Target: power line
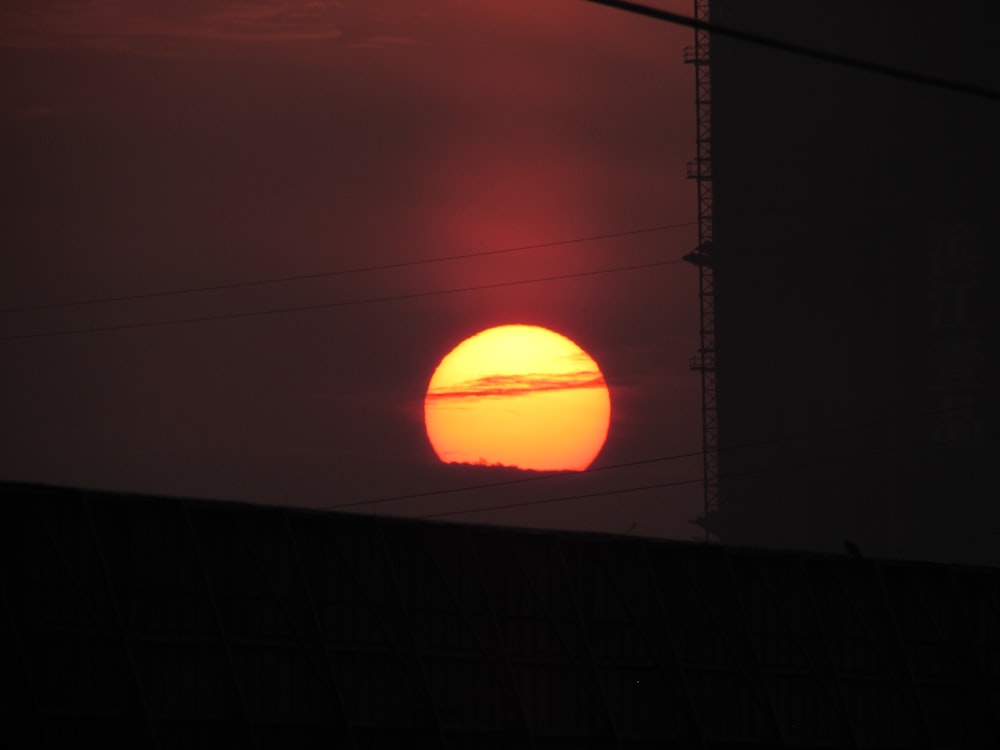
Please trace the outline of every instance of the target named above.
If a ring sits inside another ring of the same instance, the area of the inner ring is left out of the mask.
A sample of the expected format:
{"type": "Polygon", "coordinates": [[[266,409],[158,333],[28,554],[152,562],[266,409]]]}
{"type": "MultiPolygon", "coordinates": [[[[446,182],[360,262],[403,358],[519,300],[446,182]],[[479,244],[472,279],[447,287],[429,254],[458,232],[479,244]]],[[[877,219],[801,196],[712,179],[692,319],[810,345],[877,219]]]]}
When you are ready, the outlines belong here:
{"type": "MultiPolygon", "coordinates": [[[[356,267],[244,281],[115,296],[101,297],[80,300],[0,308],[0,314],[17,313],[130,301],[286,283],[295,281],[337,277],[363,273],[404,268],[525,251],[676,229],[697,226],[697,220],[555,241],[549,241],[493,250],[473,252],[391,263],[356,267]]],[[[804,208],[827,205],[836,201],[826,200],[821,202],[809,201],[796,206],[780,208],[765,212],[755,211],[750,214],[757,216],[786,215],[804,208]]],[[[917,189],[910,186],[898,189],[880,191],[880,195],[887,196],[908,194],[917,189]]],[[[849,236],[865,236],[887,232],[893,230],[880,225],[879,229],[849,236]]],[[[934,181],[935,185],[958,183],[957,179],[944,182],[934,181]]],[[[747,215],[738,210],[734,215],[747,215]]]]}
{"type": "Polygon", "coordinates": [[[130,323],[27,334],[0,336],[0,341],[21,340],[159,327],[191,323],[217,321],[355,306],[424,298],[469,292],[588,277],[620,272],[648,269],[684,263],[682,258],[572,273],[547,276],[523,280],[385,296],[380,297],[249,311],[135,323],[130,323]]]}
{"type": "Polygon", "coordinates": [[[819,50],[795,43],[711,22],[704,22],[691,17],[623,0],[585,0],[592,3],[648,17],[697,30],[707,31],[715,35],[743,41],[795,55],[881,75],[922,85],[1000,102],[1000,91],[966,83],[836,53],[819,50]]]}
{"type": "Polygon", "coordinates": [[[0,308],[0,313],[14,313],[128,301],[276,284],[296,281],[352,275],[369,272],[391,270],[468,259],[486,257],[525,251],[629,236],[693,226],[698,222],[683,222],[678,224],[662,225],[555,241],[542,242],[499,249],[365,266],[238,282],[233,282],[195,287],[187,287],[153,292],[87,299],[74,301],[4,308],[0,308]]]}
{"type": "MultiPolygon", "coordinates": [[[[0,336],[1,341],[41,338],[202,322],[369,304],[482,290],[582,277],[683,263],[682,258],[634,265],[493,284],[378,297],[365,299],[261,310],[137,323],[130,323],[37,333],[0,336]]],[[[0,313],[65,307],[171,295],[272,283],[325,276],[342,275],[386,268],[426,264],[464,258],[469,258],[572,243],[696,225],[696,221],[575,239],[565,240],[491,251],[404,262],[382,266],[372,266],[313,274],[206,287],[194,288],[77,302],[62,303],[26,308],[8,308],[0,313]]],[[[864,237],[892,232],[891,227],[880,226],[875,229],[845,236],[864,237]]]]}
{"type": "Polygon", "coordinates": [[[457,510],[417,516],[422,519],[440,518],[457,515],[540,505],[571,501],[631,493],[645,490],[660,489],[702,483],[703,477],[698,478],[661,483],[582,494],[528,501],[523,502],[457,510]]]}
{"type": "Polygon", "coordinates": [[[541,481],[560,477],[575,476],[623,468],[628,468],[655,463],[700,456],[703,452],[699,450],[691,452],[657,457],[622,463],[606,465],[588,469],[584,472],[572,471],[564,471],[550,472],[507,480],[410,494],[379,498],[325,506],[320,506],[318,510],[333,510],[406,500],[420,499],[435,496],[541,481]]]}
{"type": "MultiPolygon", "coordinates": [[[[462,509],[418,516],[422,519],[439,518],[458,515],[558,503],[658,489],[695,484],[703,482],[703,477],[588,493],[489,506],[462,509]]],[[[784,472],[834,463],[868,458],[914,450],[942,448],[964,443],[974,442],[983,438],[968,438],[948,441],[908,446],[898,446],[884,450],[830,457],[814,461],[760,468],[737,473],[720,475],[720,480],[729,480],[776,472],[784,472]]]]}
{"type": "MultiPolygon", "coordinates": [[[[407,500],[424,499],[430,497],[543,481],[565,477],[578,477],[600,472],[702,456],[705,450],[693,451],[591,468],[583,472],[573,471],[547,472],[519,478],[409,494],[384,497],[331,505],[319,506],[318,510],[337,510],[407,500]]],[[[942,409],[912,413],[803,433],[792,434],[725,447],[721,451],[727,455],[731,452],[781,443],[823,437],[879,427],[895,423],[936,417],[957,412],[980,409],[1000,402],[988,401],[975,404],[954,406],[942,409]]]]}

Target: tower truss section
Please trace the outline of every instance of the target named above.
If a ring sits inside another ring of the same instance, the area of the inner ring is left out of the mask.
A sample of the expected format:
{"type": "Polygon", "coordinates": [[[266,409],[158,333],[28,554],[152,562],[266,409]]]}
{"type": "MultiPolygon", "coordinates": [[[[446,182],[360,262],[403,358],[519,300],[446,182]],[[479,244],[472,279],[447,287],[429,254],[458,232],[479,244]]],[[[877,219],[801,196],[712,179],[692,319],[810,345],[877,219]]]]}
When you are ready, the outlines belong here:
{"type": "MultiPolygon", "coordinates": [[[[696,521],[704,528],[706,541],[717,540],[719,503],[718,416],[716,381],[715,308],[715,288],[713,246],[713,198],[711,136],[712,99],[711,90],[711,36],[706,27],[700,24],[695,30],[694,46],[684,49],[685,63],[694,65],[696,86],[696,159],[688,164],[687,177],[696,181],[698,201],[698,246],[684,258],[697,266],[699,275],[700,347],[691,364],[692,369],[700,371],[701,381],[703,444],[703,473],[704,515],[696,521]]],[[[710,0],[694,0],[695,19],[703,25],[710,21],[710,0]]]]}

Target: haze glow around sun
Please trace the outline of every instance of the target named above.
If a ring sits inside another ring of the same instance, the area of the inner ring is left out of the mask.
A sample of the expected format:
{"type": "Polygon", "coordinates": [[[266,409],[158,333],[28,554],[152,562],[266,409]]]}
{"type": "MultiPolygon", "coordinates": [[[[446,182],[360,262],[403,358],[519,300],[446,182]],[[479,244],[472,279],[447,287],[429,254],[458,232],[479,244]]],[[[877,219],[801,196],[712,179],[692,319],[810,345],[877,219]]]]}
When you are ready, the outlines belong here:
{"type": "Polygon", "coordinates": [[[603,375],[595,361],[570,339],[543,327],[524,325],[506,325],[485,330],[463,341],[442,359],[430,380],[425,399],[425,424],[429,440],[441,462],[500,465],[536,470],[584,470],[592,463],[605,443],[610,423],[610,396],[603,375]]]}

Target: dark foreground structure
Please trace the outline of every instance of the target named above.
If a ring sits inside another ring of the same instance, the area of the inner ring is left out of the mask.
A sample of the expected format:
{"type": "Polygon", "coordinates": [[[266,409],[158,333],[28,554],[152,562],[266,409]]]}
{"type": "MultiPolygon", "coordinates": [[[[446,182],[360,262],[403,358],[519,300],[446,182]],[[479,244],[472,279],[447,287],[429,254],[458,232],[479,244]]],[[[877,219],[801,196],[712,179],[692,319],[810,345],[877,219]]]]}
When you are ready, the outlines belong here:
{"type": "MultiPolygon", "coordinates": [[[[942,561],[1000,565],[1000,505],[996,501],[996,459],[1000,453],[1000,281],[998,203],[1000,199],[1000,101],[799,55],[713,34],[710,54],[711,162],[700,166],[714,193],[714,240],[699,259],[714,265],[718,429],[719,459],[719,512],[708,525],[726,543],[836,552],[847,538],[868,553],[892,556],[913,548],[942,561]]],[[[928,0],[710,0],[711,20],[725,26],[922,75],[1000,91],[1000,5],[990,0],[974,0],[946,5],[928,0]]]]}
{"type": "Polygon", "coordinates": [[[0,710],[8,737],[26,736],[31,747],[225,747],[463,748],[996,747],[1000,739],[1000,570],[754,550],[589,534],[526,531],[8,484],[0,486],[3,509],[0,710]]]}

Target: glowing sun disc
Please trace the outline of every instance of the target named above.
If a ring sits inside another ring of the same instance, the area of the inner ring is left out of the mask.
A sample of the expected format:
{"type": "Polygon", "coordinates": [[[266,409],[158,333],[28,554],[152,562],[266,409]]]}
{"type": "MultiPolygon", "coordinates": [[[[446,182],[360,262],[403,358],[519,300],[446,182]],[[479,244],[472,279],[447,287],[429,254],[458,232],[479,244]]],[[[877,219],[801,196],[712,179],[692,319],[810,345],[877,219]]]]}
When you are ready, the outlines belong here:
{"type": "Polygon", "coordinates": [[[596,362],[572,340],[540,326],[506,325],[485,330],[463,341],[442,359],[431,378],[425,398],[425,425],[430,442],[441,462],[500,465],[537,470],[585,470],[603,448],[610,422],[610,396],[603,376],[596,362]]]}

